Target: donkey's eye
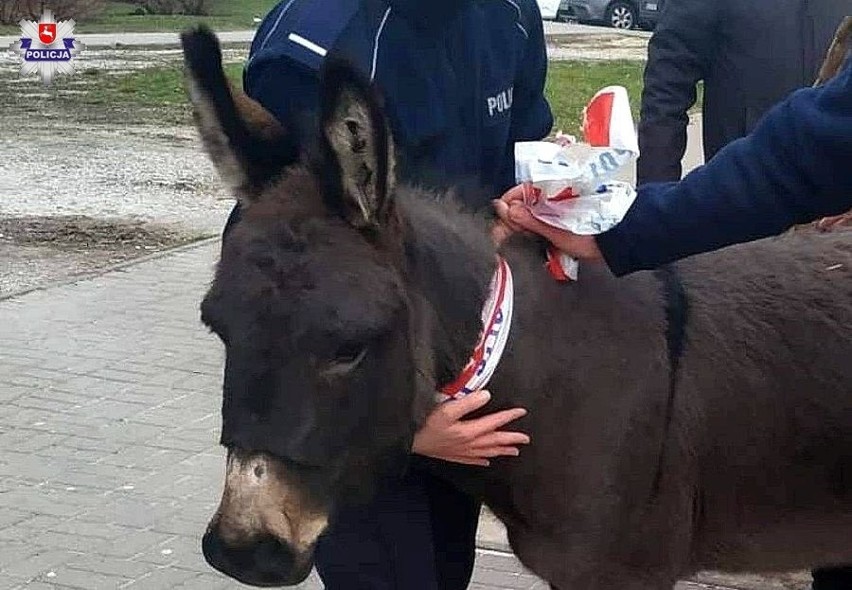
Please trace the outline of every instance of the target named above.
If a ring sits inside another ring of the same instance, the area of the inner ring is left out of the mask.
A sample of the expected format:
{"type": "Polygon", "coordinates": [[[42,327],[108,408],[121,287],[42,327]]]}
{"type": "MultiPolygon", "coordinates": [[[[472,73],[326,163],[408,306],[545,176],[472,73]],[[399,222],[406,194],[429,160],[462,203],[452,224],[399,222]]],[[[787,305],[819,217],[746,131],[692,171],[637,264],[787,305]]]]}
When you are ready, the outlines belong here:
{"type": "Polygon", "coordinates": [[[322,372],[327,376],[331,377],[344,375],[355,369],[364,359],[368,351],[367,345],[352,345],[348,344],[342,346],[337,350],[333,359],[328,363],[327,368],[322,372]]]}
{"type": "Polygon", "coordinates": [[[339,364],[357,364],[363,359],[367,351],[367,345],[356,345],[348,344],[340,347],[335,354],[335,362],[339,364]]]}

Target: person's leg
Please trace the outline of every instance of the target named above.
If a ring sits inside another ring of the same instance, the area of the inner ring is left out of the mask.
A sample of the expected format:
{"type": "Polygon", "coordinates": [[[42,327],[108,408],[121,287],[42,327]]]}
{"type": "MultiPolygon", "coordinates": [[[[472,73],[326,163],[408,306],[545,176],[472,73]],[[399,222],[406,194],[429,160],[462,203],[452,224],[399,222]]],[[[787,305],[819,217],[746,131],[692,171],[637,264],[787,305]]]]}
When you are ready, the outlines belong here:
{"type": "Polygon", "coordinates": [[[436,576],[428,498],[420,472],[413,469],[403,481],[382,487],[377,497],[369,505],[342,510],[334,515],[330,528],[319,540],[316,550],[316,568],[327,590],[439,590],[436,576]]]}
{"type": "Polygon", "coordinates": [[[463,590],[468,587],[474,570],[476,552],[476,535],[481,507],[481,503],[471,496],[459,490],[447,482],[436,477],[424,474],[423,478],[429,498],[436,571],[440,590],[463,590]]]}
{"type": "Polygon", "coordinates": [[[240,220],[241,216],[241,205],[238,200],[234,207],[229,215],[222,233],[222,239],[224,240],[228,233],[232,230],[234,225],[240,220]]]}
{"type": "Polygon", "coordinates": [[[848,590],[852,589],[852,566],[843,566],[841,567],[836,567],[816,569],[812,572],[813,578],[812,590],[848,590]]]}

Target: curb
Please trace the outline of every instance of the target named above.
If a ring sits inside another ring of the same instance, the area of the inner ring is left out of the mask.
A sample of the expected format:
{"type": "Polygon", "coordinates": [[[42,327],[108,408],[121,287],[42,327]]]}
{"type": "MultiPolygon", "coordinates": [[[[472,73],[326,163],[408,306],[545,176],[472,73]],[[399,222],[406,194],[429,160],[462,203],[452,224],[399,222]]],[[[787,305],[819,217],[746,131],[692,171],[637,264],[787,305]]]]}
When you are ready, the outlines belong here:
{"type": "Polygon", "coordinates": [[[477,550],[485,551],[503,554],[509,556],[515,556],[510,546],[506,543],[502,543],[477,540],[476,545],[477,550]]]}
{"type": "Polygon", "coordinates": [[[53,281],[49,281],[44,284],[19,290],[4,294],[0,294],[0,303],[36,292],[49,290],[54,288],[72,285],[80,283],[131,267],[182,252],[202,247],[220,241],[220,236],[195,239],[186,243],[148,254],[137,257],[118,263],[106,266],[93,271],[77,275],[72,278],[61,279],[53,281]]]}

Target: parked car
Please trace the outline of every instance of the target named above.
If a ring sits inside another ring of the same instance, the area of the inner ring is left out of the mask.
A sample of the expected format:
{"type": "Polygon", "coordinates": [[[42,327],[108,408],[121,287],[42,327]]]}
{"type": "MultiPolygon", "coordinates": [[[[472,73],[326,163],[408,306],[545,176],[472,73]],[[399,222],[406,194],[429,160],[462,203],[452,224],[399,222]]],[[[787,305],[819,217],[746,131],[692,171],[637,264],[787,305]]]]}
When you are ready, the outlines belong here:
{"type": "Polygon", "coordinates": [[[658,19],[664,0],[561,0],[557,15],[557,20],[575,20],[582,23],[602,23],[613,28],[624,29],[632,29],[640,27],[653,29],[658,19]]]}
{"type": "Polygon", "coordinates": [[[560,8],[561,3],[560,0],[537,0],[542,17],[545,20],[554,20],[557,18],[560,8]]]}

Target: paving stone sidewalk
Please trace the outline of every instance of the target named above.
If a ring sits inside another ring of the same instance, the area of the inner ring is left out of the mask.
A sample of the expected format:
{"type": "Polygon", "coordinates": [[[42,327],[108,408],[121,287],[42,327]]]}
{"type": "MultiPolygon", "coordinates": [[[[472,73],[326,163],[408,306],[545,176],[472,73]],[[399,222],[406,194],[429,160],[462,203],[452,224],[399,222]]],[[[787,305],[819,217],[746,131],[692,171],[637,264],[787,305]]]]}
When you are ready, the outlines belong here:
{"type": "MultiPolygon", "coordinates": [[[[199,323],[198,305],[210,278],[219,243],[206,242],[71,285],[60,286],[0,301],[0,590],[63,588],[225,589],[243,587],[211,570],[200,553],[200,536],[217,502],[223,471],[223,453],[217,446],[222,358],[220,345],[199,323]]],[[[479,551],[473,589],[507,588],[544,590],[547,586],[524,570],[510,554],[484,549],[479,551]]],[[[322,588],[314,576],[301,589],[322,588]]],[[[691,583],[680,590],[713,587],[691,583]]]]}

